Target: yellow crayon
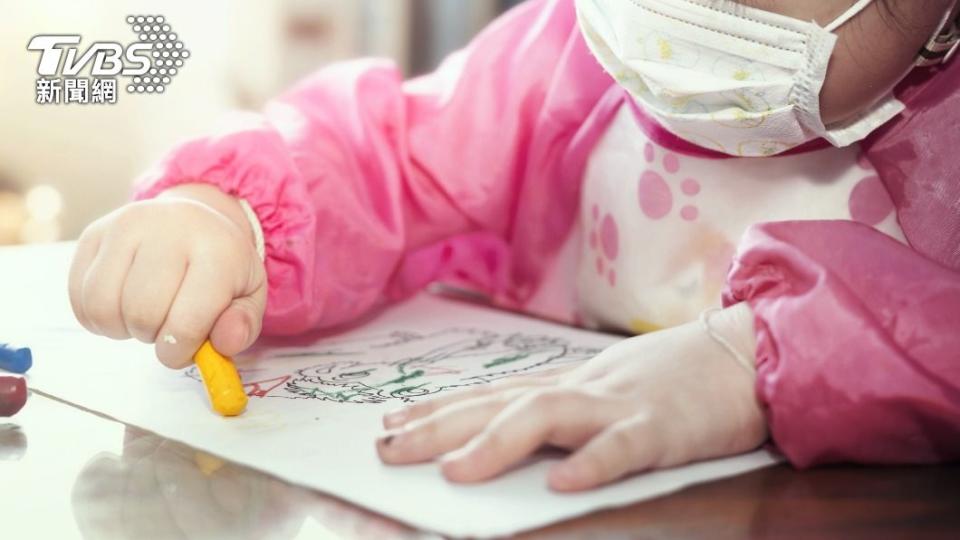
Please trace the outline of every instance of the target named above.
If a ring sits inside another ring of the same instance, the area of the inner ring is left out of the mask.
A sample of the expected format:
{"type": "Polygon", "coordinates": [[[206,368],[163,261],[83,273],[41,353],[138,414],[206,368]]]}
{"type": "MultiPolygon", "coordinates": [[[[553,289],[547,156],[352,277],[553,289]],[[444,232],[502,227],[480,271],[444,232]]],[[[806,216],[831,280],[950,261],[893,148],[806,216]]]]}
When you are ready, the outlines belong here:
{"type": "Polygon", "coordinates": [[[232,361],[215,350],[209,340],[206,340],[194,356],[194,360],[201,374],[213,409],[224,416],[236,416],[242,413],[246,406],[248,399],[244,391],[241,379],[232,361]]]}

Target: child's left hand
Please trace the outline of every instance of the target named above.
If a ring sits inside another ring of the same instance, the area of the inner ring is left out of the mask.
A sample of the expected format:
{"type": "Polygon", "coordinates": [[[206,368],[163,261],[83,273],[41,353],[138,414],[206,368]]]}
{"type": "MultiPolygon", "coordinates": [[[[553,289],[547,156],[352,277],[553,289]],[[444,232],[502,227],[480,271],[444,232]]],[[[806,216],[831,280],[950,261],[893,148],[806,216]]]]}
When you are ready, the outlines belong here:
{"type": "MultiPolygon", "coordinates": [[[[564,372],[513,378],[472,390],[418,403],[385,416],[383,425],[390,430],[376,442],[382,461],[395,464],[422,462],[441,456],[442,473],[453,482],[478,482],[497,476],[545,445],[574,450],[571,456],[553,466],[548,473],[549,487],[561,491],[585,490],[607,483],[634,472],[667,467],[749,451],[761,445],[767,438],[765,419],[754,393],[754,378],[727,350],[711,338],[697,321],[678,327],[630,339],[612,346],[588,362],[564,372]]],[[[749,359],[754,359],[753,315],[745,303],[717,313],[710,319],[711,327],[749,359]]]]}

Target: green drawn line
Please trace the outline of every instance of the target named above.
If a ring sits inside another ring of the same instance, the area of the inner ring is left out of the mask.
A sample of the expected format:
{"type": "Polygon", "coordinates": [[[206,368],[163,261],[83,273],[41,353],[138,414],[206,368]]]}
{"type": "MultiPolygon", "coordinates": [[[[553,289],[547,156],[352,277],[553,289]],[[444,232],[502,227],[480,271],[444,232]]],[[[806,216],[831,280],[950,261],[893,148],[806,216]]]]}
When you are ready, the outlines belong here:
{"type": "Polygon", "coordinates": [[[310,390],[310,396],[315,398],[318,397],[318,394],[332,400],[343,401],[349,401],[353,397],[360,395],[360,393],[356,392],[352,394],[345,394],[344,392],[340,391],[334,393],[321,390],[316,388],[310,390]]]}
{"type": "Polygon", "coordinates": [[[418,370],[409,374],[400,376],[396,379],[385,382],[376,386],[379,388],[392,384],[400,384],[414,378],[420,377],[424,375],[424,370],[418,370]]]}
{"type": "Polygon", "coordinates": [[[409,392],[410,391],[415,390],[422,387],[427,385],[427,383],[423,383],[415,386],[407,386],[391,392],[391,394],[395,395],[409,392]]]}
{"type": "Polygon", "coordinates": [[[485,368],[489,368],[499,366],[505,364],[514,362],[525,358],[529,355],[526,354],[522,354],[514,356],[506,357],[502,357],[495,359],[488,363],[483,366],[485,368]]]}

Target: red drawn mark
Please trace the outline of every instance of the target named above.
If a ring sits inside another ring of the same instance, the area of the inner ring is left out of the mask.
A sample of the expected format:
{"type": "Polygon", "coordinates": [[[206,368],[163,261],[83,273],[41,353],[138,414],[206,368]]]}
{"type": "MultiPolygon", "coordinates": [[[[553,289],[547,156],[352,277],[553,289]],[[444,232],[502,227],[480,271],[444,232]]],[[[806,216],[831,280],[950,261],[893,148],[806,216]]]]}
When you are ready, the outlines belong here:
{"type": "Polygon", "coordinates": [[[261,398],[266,397],[269,393],[289,380],[291,376],[287,375],[270,379],[245,383],[243,386],[248,396],[261,398]]]}

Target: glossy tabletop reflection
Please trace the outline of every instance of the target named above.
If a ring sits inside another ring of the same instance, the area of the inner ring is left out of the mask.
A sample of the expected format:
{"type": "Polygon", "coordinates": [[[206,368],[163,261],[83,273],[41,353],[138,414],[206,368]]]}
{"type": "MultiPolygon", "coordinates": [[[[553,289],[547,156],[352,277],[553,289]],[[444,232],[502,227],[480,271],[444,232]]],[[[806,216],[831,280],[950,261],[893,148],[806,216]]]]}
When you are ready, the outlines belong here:
{"type": "MultiPolygon", "coordinates": [[[[270,475],[224,462],[183,445],[35,394],[17,417],[0,420],[0,536],[4,539],[36,538],[139,539],[234,539],[365,538],[388,539],[438,538],[435,534],[415,530],[342,501],[274,479],[270,475]]],[[[784,465],[684,490],[674,495],[581,518],[526,534],[525,538],[937,538],[960,537],[960,466],[883,468],[841,467],[798,472],[784,465]]]]}

